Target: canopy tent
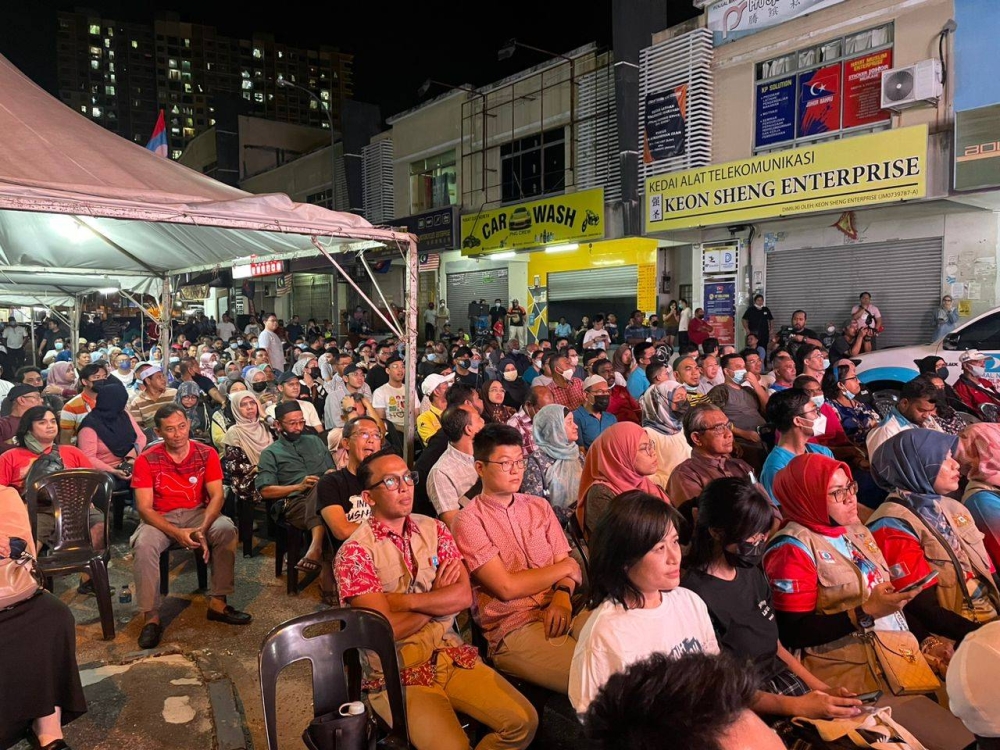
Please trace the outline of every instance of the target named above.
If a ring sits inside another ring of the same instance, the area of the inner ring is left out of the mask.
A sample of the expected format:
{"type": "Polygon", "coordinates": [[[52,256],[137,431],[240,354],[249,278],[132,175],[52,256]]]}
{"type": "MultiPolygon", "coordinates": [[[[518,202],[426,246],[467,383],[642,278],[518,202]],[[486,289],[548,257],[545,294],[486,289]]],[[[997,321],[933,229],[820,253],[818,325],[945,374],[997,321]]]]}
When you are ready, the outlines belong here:
{"type": "Polygon", "coordinates": [[[223,184],[117,136],[48,95],[0,55],[0,302],[54,305],[103,288],[159,296],[163,315],[169,315],[169,278],[174,275],[250,261],[252,255],[272,259],[322,253],[343,273],[332,253],[386,245],[398,247],[406,257],[408,270],[406,331],[391,328],[405,334],[411,382],[416,373],[411,354],[416,341],[416,311],[409,302],[417,299],[416,240],[407,233],[375,228],[362,217],[295,202],[282,194],[254,195],[223,184]]]}

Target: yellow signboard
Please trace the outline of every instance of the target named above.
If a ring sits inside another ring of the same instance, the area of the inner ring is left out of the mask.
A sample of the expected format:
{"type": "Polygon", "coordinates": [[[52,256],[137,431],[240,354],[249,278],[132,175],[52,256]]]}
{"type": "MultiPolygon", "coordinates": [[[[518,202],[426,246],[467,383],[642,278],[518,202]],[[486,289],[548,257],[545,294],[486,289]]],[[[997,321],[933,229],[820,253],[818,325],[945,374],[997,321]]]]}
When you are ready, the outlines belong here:
{"type": "Polygon", "coordinates": [[[462,254],[475,255],[560,243],[599,240],[604,237],[604,196],[603,187],[462,216],[462,254]]]}
{"type": "Polygon", "coordinates": [[[645,184],[646,206],[645,233],[755,220],[774,217],[793,217],[810,212],[853,209],[862,206],[924,197],[926,193],[927,154],[927,126],[921,125],[823,143],[760,156],[749,159],[648,178],[645,184]]]}

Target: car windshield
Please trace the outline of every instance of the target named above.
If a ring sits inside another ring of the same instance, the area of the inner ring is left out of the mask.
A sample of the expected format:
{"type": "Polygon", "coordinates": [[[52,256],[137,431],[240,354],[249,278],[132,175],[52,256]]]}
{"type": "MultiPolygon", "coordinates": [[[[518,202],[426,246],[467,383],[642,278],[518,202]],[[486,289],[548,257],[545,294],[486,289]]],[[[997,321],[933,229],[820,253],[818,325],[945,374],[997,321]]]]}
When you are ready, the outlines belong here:
{"type": "Polygon", "coordinates": [[[984,349],[993,349],[1000,348],[1000,312],[995,312],[980,320],[974,322],[960,330],[945,337],[943,348],[951,350],[962,350],[971,348],[984,349]]]}

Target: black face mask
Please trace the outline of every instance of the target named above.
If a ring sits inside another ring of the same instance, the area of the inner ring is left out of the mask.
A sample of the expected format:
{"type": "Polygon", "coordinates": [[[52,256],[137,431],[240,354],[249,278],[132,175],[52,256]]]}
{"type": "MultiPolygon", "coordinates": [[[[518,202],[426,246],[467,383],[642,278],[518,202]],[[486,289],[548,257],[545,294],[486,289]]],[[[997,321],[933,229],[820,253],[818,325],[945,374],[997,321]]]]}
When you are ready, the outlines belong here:
{"type": "Polygon", "coordinates": [[[682,417],[689,411],[690,407],[690,402],[685,399],[679,404],[673,407],[672,406],[672,410],[678,417],[682,417]]]}
{"type": "Polygon", "coordinates": [[[610,395],[599,395],[594,397],[593,409],[599,412],[603,412],[608,409],[610,402],[610,395]]]}
{"type": "Polygon", "coordinates": [[[321,371],[319,367],[311,367],[308,371],[312,378],[317,379],[321,377],[321,371]]]}
{"type": "Polygon", "coordinates": [[[457,364],[464,369],[468,369],[471,365],[471,360],[467,359],[459,360],[457,364]]]}
{"type": "Polygon", "coordinates": [[[252,390],[258,393],[264,392],[267,388],[267,384],[264,380],[260,382],[256,382],[251,385],[252,390]]]}
{"type": "Polygon", "coordinates": [[[96,391],[103,387],[108,383],[107,379],[100,379],[91,382],[91,386],[90,386],[92,390],[96,391]]]}
{"type": "Polygon", "coordinates": [[[751,568],[759,566],[762,560],[765,549],[766,541],[761,541],[755,544],[744,541],[737,543],[735,552],[723,551],[728,562],[735,567],[740,568],[751,568]]]}
{"type": "Polygon", "coordinates": [[[936,375],[943,380],[946,380],[949,374],[948,367],[938,367],[935,372],[936,375]]]}

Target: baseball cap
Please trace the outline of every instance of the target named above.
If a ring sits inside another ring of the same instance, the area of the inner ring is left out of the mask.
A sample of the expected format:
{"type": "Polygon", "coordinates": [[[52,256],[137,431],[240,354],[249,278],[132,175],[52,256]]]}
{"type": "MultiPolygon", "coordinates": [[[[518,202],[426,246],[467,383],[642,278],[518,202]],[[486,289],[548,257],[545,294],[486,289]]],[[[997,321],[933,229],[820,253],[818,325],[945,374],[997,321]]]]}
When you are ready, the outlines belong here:
{"type": "Polygon", "coordinates": [[[946,685],[951,712],[976,736],[989,738],[1000,737],[1000,702],[996,698],[996,685],[997,675],[1000,671],[1000,621],[995,621],[984,626],[966,636],[952,658],[947,672],[946,685]]]}
{"type": "Polygon", "coordinates": [[[436,373],[432,373],[425,378],[421,387],[424,394],[429,395],[441,384],[447,382],[449,383],[454,381],[455,377],[455,373],[452,373],[446,376],[436,373]]]}
{"type": "Polygon", "coordinates": [[[962,364],[972,361],[982,361],[990,358],[982,353],[977,349],[968,349],[961,354],[959,360],[962,364]]]}
{"type": "Polygon", "coordinates": [[[39,390],[37,387],[25,384],[16,384],[9,390],[6,398],[9,404],[13,404],[15,400],[23,396],[32,394],[37,395],[39,394],[39,390]]]}
{"type": "Polygon", "coordinates": [[[584,380],[583,386],[584,390],[586,390],[596,385],[607,385],[606,379],[598,375],[591,375],[584,380]]]}
{"type": "Polygon", "coordinates": [[[163,371],[159,365],[151,365],[141,372],[139,376],[140,381],[143,381],[150,376],[163,371]]]}
{"type": "Polygon", "coordinates": [[[386,367],[397,362],[404,362],[403,358],[397,355],[392,355],[386,360],[385,365],[386,367]]]}
{"type": "Polygon", "coordinates": [[[344,375],[345,377],[355,372],[360,371],[365,371],[356,364],[349,364],[344,370],[344,375]]]}
{"type": "Polygon", "coordinates": [[[276,381],[278,385],[283,384],[293,379],[298,380],[299,376],[292,371],[284,371],[277,377],[276,381]]]}

